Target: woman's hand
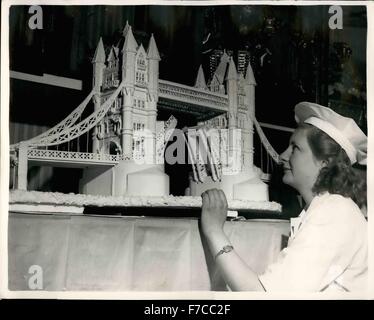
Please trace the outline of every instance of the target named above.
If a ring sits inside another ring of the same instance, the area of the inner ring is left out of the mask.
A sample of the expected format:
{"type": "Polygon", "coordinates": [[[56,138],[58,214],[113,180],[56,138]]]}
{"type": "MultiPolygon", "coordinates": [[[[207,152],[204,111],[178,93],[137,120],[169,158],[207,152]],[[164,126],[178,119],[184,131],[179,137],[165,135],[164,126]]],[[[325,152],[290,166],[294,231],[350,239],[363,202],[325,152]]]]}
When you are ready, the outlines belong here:
{"type": "Polygon", "coordinates": [[[226,196],[222,190],[214,189],[205,191],[202,195],[202,209],[201,222],[202,230],[205,236],[207,236],[218,233],[223,232],[223,226],[226,220],[227,214],[227,210],[228,206],[226,196]]]}

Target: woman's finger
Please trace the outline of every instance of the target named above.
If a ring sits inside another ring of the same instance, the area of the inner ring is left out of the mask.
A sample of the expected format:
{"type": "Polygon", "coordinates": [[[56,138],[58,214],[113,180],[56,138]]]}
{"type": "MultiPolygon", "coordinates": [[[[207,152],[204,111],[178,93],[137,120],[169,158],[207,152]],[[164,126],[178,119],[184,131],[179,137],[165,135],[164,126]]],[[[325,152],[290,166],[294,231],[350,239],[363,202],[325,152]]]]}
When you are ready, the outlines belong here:
{"type": "Polygon", "coordinates": [[[202,200],[202,206],[206,208],[209,207],[209,196],[207,192],[206,191],[201,194],[202,200]]]}
{"type": "Polygon", "coordinates": [[[212,207],[216,207],[217,205],[217,190],[215,189],[211,189],[210,192],[210,197],[211,205],[212,207]]]}
{"type": "Polygon", "coordinates": [[[225,208],[229,207],[228,206],[227,199],[224,192],[222,192],[224,191],[220,189],[219,191],[218,189],[218,196],[220,200],[220,201],[225,208]]]}
{"type": "Polygon", "coordinates": [[[208,198],[208,202],[210,207],[214,207],[215,205],[215,203],[216,199],[215,201],[216,195],[215,197],[214,189],[210,189],[206,191],[205,190],[206,195],[208,198]]]}

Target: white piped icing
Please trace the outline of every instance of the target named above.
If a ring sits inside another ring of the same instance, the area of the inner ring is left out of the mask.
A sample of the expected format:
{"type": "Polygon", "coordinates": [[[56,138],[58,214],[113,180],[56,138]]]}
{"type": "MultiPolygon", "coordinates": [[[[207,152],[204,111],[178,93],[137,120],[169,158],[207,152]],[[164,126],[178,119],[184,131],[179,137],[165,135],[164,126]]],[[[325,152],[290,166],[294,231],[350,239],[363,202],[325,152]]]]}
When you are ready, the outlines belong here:
{"type": "MultiPolygon", "coordinates": [[[[133,196],[129,197],[123,196],[109,196],[91,195],[75,194],[71,193],[67,194],[60,193],[32,191],[26,191],[16,190],[10,192],[9,204],[20,203],[45,204],[51,204],[71,206],[86,206],[109,207],[167,207],[190,208],[200,208],[202,205],[201,197],[183,196],[155,196],[151,197],[143,196],[133,196]]],[[[281,205],[275,202],[242,200],[232,200],[228,199],[228,210],[253,210],[281,212],[281,205]]]]}

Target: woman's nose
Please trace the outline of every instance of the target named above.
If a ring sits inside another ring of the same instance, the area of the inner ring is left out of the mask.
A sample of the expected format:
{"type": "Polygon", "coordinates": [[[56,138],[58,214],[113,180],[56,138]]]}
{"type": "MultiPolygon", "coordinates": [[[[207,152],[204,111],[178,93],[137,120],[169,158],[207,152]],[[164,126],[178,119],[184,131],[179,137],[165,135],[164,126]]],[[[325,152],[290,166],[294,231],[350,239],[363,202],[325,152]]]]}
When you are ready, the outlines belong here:
{"type": "Polygon", "coordinates": [[[291,149],[289,146],[280,156],[281,163],[283,164],[288,163],[290,155],[290,151],[291,149]]]}

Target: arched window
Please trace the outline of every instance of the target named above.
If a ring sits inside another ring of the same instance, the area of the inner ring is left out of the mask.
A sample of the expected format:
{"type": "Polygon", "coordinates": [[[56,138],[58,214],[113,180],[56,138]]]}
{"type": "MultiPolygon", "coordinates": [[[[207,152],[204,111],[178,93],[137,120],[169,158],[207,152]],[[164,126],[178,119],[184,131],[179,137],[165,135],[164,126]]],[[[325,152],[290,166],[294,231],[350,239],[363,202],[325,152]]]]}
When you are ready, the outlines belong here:
{"type": "Polygon", "coordinates": [[[118,145],[115,142],[111,141],[109,147],[109,154],[114,155],[116,155],[120,153],[120,149],[118,145]]]}
{"type": "Polygon", "coordinates": [[[120,135],[122,128],[122,122],[121,118],[118,119],[117,128],[117,132],[116,130],[117,135],[120,135]]]}

